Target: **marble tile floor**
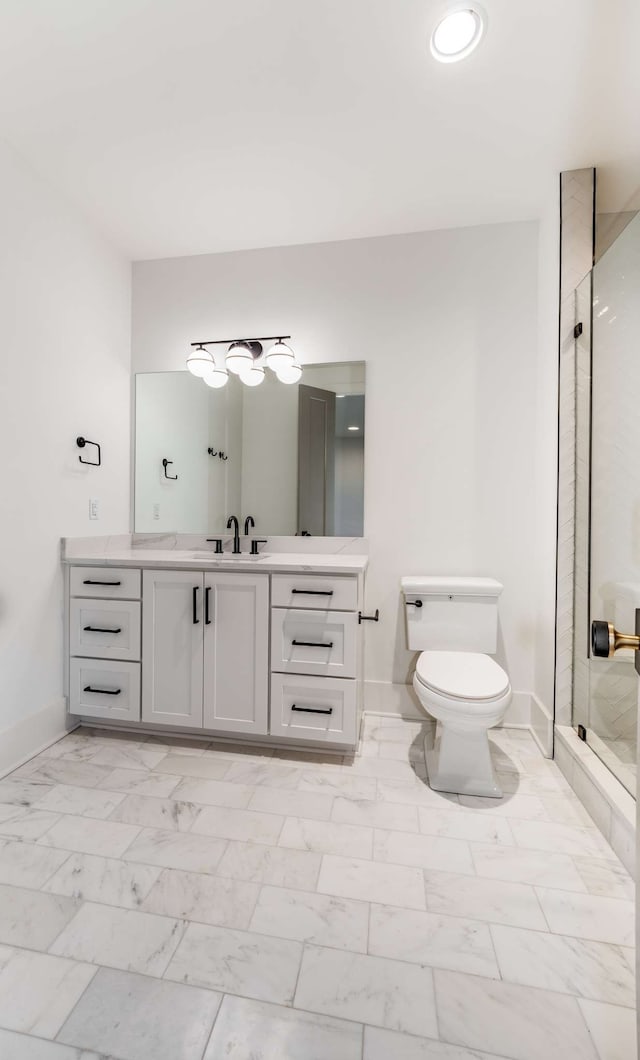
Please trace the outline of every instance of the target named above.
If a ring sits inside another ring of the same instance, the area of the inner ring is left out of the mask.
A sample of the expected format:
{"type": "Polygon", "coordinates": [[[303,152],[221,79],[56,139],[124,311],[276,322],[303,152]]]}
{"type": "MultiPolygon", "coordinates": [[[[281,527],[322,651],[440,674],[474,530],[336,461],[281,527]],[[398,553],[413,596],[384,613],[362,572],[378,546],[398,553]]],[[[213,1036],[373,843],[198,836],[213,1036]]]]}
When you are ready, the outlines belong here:
{"type": "Polygon", "coordinates": [[[492,1060],[635,1060],[633,886],[629,877],[553,763],[543,759],[527,731],[493,731],[493,757],[506,793],[501,801],[437,794],[425,782],[421,723],[366,716],[360,755],[353,759],[79,729],[0,781],[0,1057],[4,1060],[492,1060]]]}

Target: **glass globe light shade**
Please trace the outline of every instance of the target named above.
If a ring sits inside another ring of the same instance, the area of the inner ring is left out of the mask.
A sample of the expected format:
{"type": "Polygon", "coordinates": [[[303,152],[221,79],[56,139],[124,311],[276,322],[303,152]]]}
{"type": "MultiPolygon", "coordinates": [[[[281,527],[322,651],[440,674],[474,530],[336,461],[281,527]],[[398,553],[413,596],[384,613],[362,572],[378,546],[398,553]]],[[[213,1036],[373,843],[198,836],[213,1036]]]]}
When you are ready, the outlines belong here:
{"type": "Polygon", "coordinates": [[[279,369],[276,374],[279,381],[286,384],[293,384],[299,382],[302,375],[302,368],[295,360],[279,369]]]}
{"type": "Polygon", "coordinates": [[[226,366],[229,372],[239,375],[248,370],[252,367],[254,359],[251,351],[247,343],[235,342],[230,345],[226,355],[226,366]]]}
{"type": "Polygon", "coordinates": [[[253,387],[260,385],[264,381],[265,375],[265,369],[260,365],[253,365],[250,369],[242,371],[240,374],[240,378],[243,383],[248,386],[253,387]]]}
{"type": "Polygon", "coordinates": [[[295,361],[294,353],[284,342],[278,341],[267,351],[265,360],[268,367],[277,373],[280,368],[285,368],[295,361]]]}
{"type": "Polygon", "coordinates": [[[225,368],[213,367],[214,368],[202,377],[204,382],[210,387],[215,389],[219,389],[223,387],[227,384],[229,378],[229,374],[225,368]]]}
{"type": "Polygon", "coordinates": [[[214,360],[212,354],[203,347],[192,349],[187,358],[186,364],[189,371],[195,376],[201,378],[209,372],[214,366],[214,360]]]}

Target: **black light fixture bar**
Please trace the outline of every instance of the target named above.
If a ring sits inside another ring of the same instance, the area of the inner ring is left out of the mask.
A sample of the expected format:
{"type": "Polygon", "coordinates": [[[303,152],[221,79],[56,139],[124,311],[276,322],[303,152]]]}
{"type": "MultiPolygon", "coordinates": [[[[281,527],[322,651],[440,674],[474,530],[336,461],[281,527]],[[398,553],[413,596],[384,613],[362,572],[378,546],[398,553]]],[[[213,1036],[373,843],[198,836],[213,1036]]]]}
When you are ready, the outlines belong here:
{"type": "Polygon", "coordinates": [[[277,341],[283,341],[291,338],[291,335],[279,335],[275,336],[258,336],[251,338],[239,338],[220,340],[210,340],[199,342],[192,342],[189,346],[196,347],[204,347],[209,345],[220,344],[227,345],[233,343],[243,343],[277,341]]]}

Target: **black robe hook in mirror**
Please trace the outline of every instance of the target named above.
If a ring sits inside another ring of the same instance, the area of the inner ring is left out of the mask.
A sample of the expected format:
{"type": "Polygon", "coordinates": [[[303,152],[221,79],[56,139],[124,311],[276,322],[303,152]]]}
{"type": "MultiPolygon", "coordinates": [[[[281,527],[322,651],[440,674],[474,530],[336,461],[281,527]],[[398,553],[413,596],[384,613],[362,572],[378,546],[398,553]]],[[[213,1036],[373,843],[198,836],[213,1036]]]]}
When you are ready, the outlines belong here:
{"type": "Polygon", "coordinates": [[[163,458],[162,463],[164,470],[164,474],[166,479],[173,480],[178,480],[178,475],[173,476],[169,475],[167,471],[168,466],[172,465],[173,461],[163,458]]]}
{"type": "Polygon", "coordinates": [[[90,445],[96,446],[98,458],[97,462],[83,459],[81,455],[78,457],[80,463],[90,466],[101,466],[101,448],[99,443],[86,439],[79,435],[76,439],[76,443],[79,448],[84,448],[87,444],[90,445]]]}

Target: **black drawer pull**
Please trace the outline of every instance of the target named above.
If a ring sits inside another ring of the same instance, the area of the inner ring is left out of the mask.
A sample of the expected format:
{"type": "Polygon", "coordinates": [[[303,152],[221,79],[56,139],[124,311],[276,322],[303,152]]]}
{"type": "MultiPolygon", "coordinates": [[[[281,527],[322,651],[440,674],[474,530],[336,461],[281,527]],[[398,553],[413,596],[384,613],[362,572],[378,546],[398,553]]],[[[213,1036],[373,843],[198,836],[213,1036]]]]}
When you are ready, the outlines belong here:
{"type": "Polygon", "coordinates": [[[113,695],[117,695],[121,694],[121,689],[106,689],[94,688],[90,686],[86,686],[83,691],[96,694],[113,695]]]}
{"type": "Polygon", "coordinates": [[[113,581],[93,580],[89,579],[85,579],[83,582],[84,585],[116,586],[121,586],[121,580],[113,581]]]}
{"type": "Polygon", "coordinates": [[[312,595],[319,596],[334,596],[333,590],[326,591],[314,590],[301,590],[295,588],[291,590],[292,594],[312,595]]]}
{"type": "Polygon", "coordinates": [[[96,632],[118,634],[122,632],[121,627],[113,628],[108,628],[87,626],[83,627],[84,631],[96,632]]]}
{"type": "Polygon", "coordinates": [[[295,646],[305,646],[323,648],[333,648],[333,642],[313,642],[301,641],[293,639],[291,643],[295,646]]]}
{"type": "Polygon", "coordinates": [[[291,706],[291,710],[297,712],[301,712],[315,714],[327,715],[331,715],[333,711],[333,707],[325,708],[320,708],[302,707],[294,704],[291,706]]]}

